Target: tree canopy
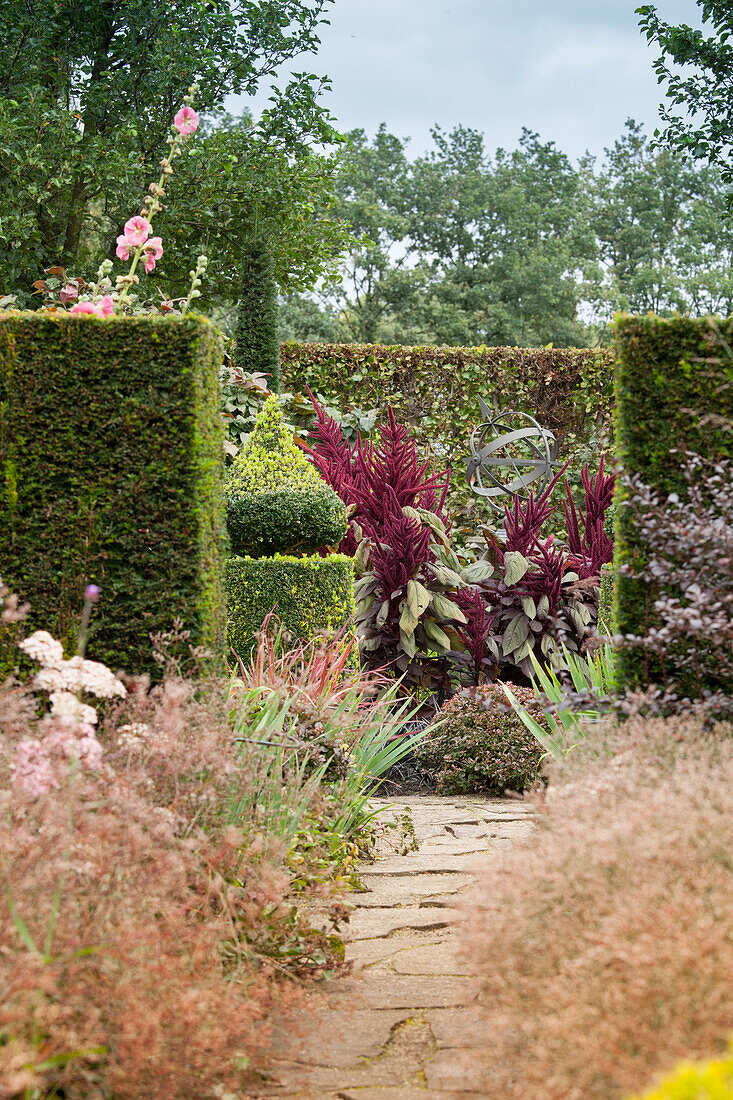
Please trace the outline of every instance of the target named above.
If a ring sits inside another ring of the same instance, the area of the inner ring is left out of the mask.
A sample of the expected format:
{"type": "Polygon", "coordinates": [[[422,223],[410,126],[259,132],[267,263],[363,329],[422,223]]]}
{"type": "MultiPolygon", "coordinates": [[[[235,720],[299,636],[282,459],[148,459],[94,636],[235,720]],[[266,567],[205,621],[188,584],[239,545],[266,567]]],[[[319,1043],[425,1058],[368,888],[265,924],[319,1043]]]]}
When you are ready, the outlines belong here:
{"type": "MultiPolygon", "coordinates": [[[[4,289],[28,289],[43,268],[58,262],[79,267],[107,251],[126,218],[138,205],[162,155],[169,126],[189,84],[198,83],[196,107],[203,114],[215,115],[230,92],[250,95],[285,62],[318,47],[318,27],[331,0],[198,0],[181,5],[165,0],[7,0],[0,25],[0,267],[4,289]]],[[[234,263],[232,225],[245,216],[271,219],[296,246],[287,263],[293,281],[305,286],[321,270],[326,245],[310,261],[313,217],[328,200],[329,158],[312,150],[337,145],[340,138],[318,98],[325,82],[311,73],[295,74],[286,90],[276,93],[261,123],[224,126],[219,134],[211,131],[193,155],[182,160],[175,184],[177,205],[174,223],[186,232],[191,250],[228,240],[232,245],[221,266],[224,271],[234,263]],[[302,225],[308,244],[295,240],[302,225]],[[216,239],[216,226],[227,230],[216,239]]]]}
{"type": "Polygon", "coordinates": [[[660,109],[666,127],[660,135],[670,148],[680,153],[716,164],[726,185],[733,188],[733,45],[729,42],[733,31],[733,10],[728,0],[697,0],[704,23],[710,25],[712,33],[708,35],[685,24],[674,25],[661,20],[655,6],[647,4],[636,9],[640,19],[640,26],[648,41],[658,44],[662,52],[655,63],[659,84],[666,84],[667,101],[660,109]]]}

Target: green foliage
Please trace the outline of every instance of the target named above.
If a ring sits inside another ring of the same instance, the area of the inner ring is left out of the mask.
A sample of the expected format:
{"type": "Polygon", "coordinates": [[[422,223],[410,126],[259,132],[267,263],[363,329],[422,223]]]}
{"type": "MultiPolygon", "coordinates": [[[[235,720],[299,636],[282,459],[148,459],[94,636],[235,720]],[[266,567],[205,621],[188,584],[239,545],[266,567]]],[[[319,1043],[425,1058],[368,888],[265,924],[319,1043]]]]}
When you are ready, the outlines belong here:
{"type": "MultiPolygon", "coordinates": [[[[508,704],[502,685],[493,684],[462,691],[444,704],[439,714],[440,728],[428,728],[425,739],[416,750],[418,761],[434,777],[439,794],[481,791],[524,790],[536,780],[542,753],[540,745],[508,704]]],[[[514,691],[524,707],[541,725],[547,725],[533,690],[515,686],[514,691]]]]}
{"type": "Polygon", "coordinates": [[[600,575],[600,593],[597,622],[600,634],[614,633],[613,618],[614,583],[614,572],[612,564],[607,564],[602,567],[600,575]]]}
{"type": "Polygon", "coordinates": [[[229,617],[228,644],[240,657],[246,658],[255,644],[255,638],[268,614],[273,612],[296,640],[308,641],[316,634],[329,630],[339,631],[348,623],[354,611],[353,582],[353,560],[343,555],[293,557],[280,554],[267,558],[234,557],[228,561],[226,569],[226,585],[229,617]]]}
{"type": "Polygon", "coordinates": [[[641,1096],[628,1100],[733,1100],[733,1043],[731,1043],[726,1057],[697,1063],[684,1062],[674,1071],[656,1086],[641,1096]]]}
{"type": "Polygon", "coordinates": [[[6,314],[0,316],[0,467],[5,473],[6,491],[0,498],[0,569],[10,588],[31,602],[31,624],[51,631],[73,652],[85,585],[93,581],[103,592],[93,620],[89,645],[90,655],[115,669],[152,670],[150,634],[168,631],[177,617],[193,642],[220,653],[224,642],[223,557],[224,534],[222,440],[218,373],[221,357],[220,337],[213,326],[199,317],[112,319],[52,315],[6,314]]]}
{"type": "Polygon", "coordinates": [[[728,315],[733,308],[733,277],[730,270],[733,251],[733,228],[726,212],[726,188],[716,167],[696,166],[667,149],[653,147],[640,126],[629,119],[624,135],[615,142],[591,186],[591,219],[608,279],[598,291],[611,309],[640,313],[668,314],[675,310],[689,311],[698,316],[707,313],[728,315]]]}
{"type": "Polygon", "coordinates": [[[490,518],[490,508],[470,491],[463,476],[470,432],[479,422],[478,396],[497,409],[509,407],[531,411],[541,424],[556,433],[564,458],[579,454],[594,466],[610,425],[613,396],[612,353],[606,350],[380,346],[284,344],[281,349],[284,385],[290,391],[303,392],[307,384],[325,405],[342,409],[383,409],[390,402],[398,420],[409,425],[422,451],[439,456],[439,462],[453,471],[447,507],[458,523],[457,535],[474,534],[477,524],[490,518]]]}
{"type": "Polygon", "coordinates": [[[259,556],[278,552],[289,553],[313,551],[324,545],[338,545],[346,531],[346,517],[344,505],[297,446],[283,421],[280,406],[276,398],[270,396],[257,417],[254,430],[230,469],[225,488],[227,523],[232,546],[236,554],[259,556]]]}
{"type": "Polygon", "coordinates": [[[524,130],[519,149],[509,153],[499,149],[493,158],[485,151],[482,133],[462,126],[448,133],[433,129],[434,149],[410,164],[405,155],[406,141],[390,134],[382,124],[370,144],[363,130],[349,132],[347,151],[336,184],[335,214],[353,229],[357,240],[340,275],[321,295],[337,307],[352,342],[451,344],[585,344],[586,328],[575,318],[581,289],[575,272],[594,257],[595,246],[581,199],[579,174],[552,142],[542,143],[537,135],[524,130]]]}
{"type": "MultiPolygon", "coordinates": [[[[235,0],[230,4],[197,2],[180,8],[161,0],[131,0],[121,16],[104,0],[79,4],[41,0],[31,5],[12,0],[4,5],[0,41],[0,282],[30,302],[31,283],[48,267],[60,262],[88,276],[142,197],[164,151],[167,130],[189,84],[198,81],[197,110],[215,116],[230,93],[252,96],[262,81],[276,74],[284,62],[318,48],[318,29],[329,0],[235,0]]],[[[302,71],[274,96],[258,124],[231,125],[225,117],[186,161],[171,190],[172,213],[159,221],[167,251],[158,274],[180,291],[198,252],[216,253],[209,285],[233,298],[235,273],[255,215],[261,229],[280,229],[277,267],[285,285],[309,285],[326,265],[343,230],[327,215],[334,165],[328,154],[312,152],[341,143],[319,98],[325,81],[302,71]]]]}
{"type": "Polygon", "coordinates": [[[581,722],[598,719],[601,712],[593,707],[592,698],[607,698],[613,687],[613,657],[611,648],[607,646],[600,650],[581,656],[564,648],[557,650],[551,665],[544,668],[532,652],[531,657],[533,685],[536,697],[545,711],[544,722],[538,722],[527,707],[522,704],[514,693],[516,689],[504,684],[503,688],[515,712],[545,751],[560,762],[584,735],[581,722]]]}
{"type": "MultiPolygon", "coordinates": [[[[627,475],[641,479],[663,498],[673,493],[685,496],[684,450],[711,460],[730,458],[733,453],[730,430],[733,419],[733,370],[730,359],[721,353],[721,339],[729,341],[733,332],[733,322],[722,323],[719,330],[708,320],[679,317],[663,320],[650,315],[645,317],[622,316],[615,322],[616,380],[616,437],[618,458],[627,475]]],[[[655,621],[654,604],[657,594],[653,586],[633,576],[643,568],[652,548],[645,545],[630,509],[622,505],[630,490],[621,487],[616,514],[616,581],[614,615],[615,628],[622,634],[644,635],[655,621]]],[[[659,664],[629,648],[619,652],[616,665],[621,687],[637,688],[660,680],[659,664]]]]}
{"type": "Polygon", "coordinates": [[[654,64],[659,83],[666,83],[669,104],[661,106],[660,113],[666,127],[661,137],[676,154],[718,164],[727,185],[733,184],[733,164],[730,159],[733,143],[733,117],[731,113],[731,78],[733,74],[733,50],[730,44],[732,26],[730,4],[725,0],[697,0],[703,22],[711,26],[713,33],[708,35],[685,24],[674,26],[659,19],[656,8],[650,4],[639,6],[640,26],[648,41],[658,44],[661,54],[654,64]]]}
{"type": "Polygon", "coordinates": [[[281,372],[277,314],[277,303],[272,254],[268,241],[256,238],[248,242],[243,259],[241,277],[241,295],[238,307],[233,368],[245,374],[263,374],[270,390],[277,393],[280,388],[281,372]]]}

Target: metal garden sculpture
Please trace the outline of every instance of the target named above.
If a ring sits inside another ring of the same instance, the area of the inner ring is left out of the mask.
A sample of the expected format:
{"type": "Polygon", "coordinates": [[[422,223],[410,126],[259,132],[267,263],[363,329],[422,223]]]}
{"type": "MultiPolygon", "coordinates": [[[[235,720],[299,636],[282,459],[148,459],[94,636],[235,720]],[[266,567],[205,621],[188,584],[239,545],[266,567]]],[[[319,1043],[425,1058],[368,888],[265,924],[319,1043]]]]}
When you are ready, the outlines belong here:
{"type": "Polygon", "coordinates": [[[502,497],[511,497],[530,489],[536,494],[540,493],[552,478],[554,465],[558,456],[559,446],[553,432],[543,428],[530,414],[508,409],[495,413],[479,398],[482,422],[472,433],[470,439],[470,456],[467,461],[467,481],[473,492],[486,499],[494,507],[503,507],[502,497]]]}

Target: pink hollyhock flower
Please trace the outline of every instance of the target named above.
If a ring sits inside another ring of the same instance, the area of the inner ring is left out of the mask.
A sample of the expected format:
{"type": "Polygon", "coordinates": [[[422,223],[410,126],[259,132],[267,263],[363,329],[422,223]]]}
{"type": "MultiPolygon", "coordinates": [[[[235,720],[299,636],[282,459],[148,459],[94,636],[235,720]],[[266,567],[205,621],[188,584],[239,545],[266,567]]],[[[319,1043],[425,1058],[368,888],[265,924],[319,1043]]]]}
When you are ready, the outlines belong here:
{"type": "Polygon", "coordinates": [[[142,246],[147,240],[151,231],[151,226],[148,220],[141,215],[136,215],[126,222],[124,228],[124,237],[130,246],[136,248],[142,246]]]}
{"type": "Polygon", "coordinates": [[[155,269],[156,263],[155,259],[153,255],[146,255],[144,265],[145,272],[149,274],[155,269]]]}
{"type": "Polygon", "coordinates": [[[145,253],[152,256],[155,260],[161,259],[163,253],[162,238],[159,236],[149,238],[144,247],[145,253]]]}
{"type": "Polygon", "coordinates": [[[97,306],[97,312],[98,316],[103,317],[111,316],[114,312],[114,303],[110,295],[105,295],[100,301],[97,306]]]}
{"type": "Polygon", "coordinates": [[[80,315],[88,315],[97,316],[97,307],[91,302],[79,302],[70,310],[71,314],[80,315]]]}
{"type": "Polygon", "coordinates": [[[59,298],[63,305],[78,298],[78,288],[72,284],[68,284],[59,291],[59,298]]]}
{"type": "Polygon", "coordinates": [[[127,261],[129,258],[130,250],[131,246],[124,235],[119,235],[116,239],[116,256],[123,261],[127,261]]]}
{"type": "Polygon", "coordinates": [[[174,127],[184,136],[195,132],[199,124],[199,115],[190,106],[186,105],[181,108],[174,117],[174,127]]]}

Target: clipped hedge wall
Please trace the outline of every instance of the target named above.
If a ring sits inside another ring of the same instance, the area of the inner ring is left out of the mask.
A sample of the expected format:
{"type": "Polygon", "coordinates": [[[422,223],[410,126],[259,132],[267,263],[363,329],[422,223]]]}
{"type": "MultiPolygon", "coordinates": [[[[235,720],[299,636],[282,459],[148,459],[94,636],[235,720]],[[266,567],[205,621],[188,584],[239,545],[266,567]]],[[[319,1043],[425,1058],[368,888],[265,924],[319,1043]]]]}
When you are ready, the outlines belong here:
{"type": "Polygon", "coordinates": [[[608,349],[406,347],[374,345],[336,345],[283,343],[281,349],[284,390],[303,394],[306,385],[342,411],[358,407],[365,410],[393,405],[397,418],[412,425],[417,442],[435,453],[437,461],[449,465],[453,471],[450,508],[469,517],[477,508],[486,513],[488,506],[474,496],[464,482],[469,434],[479,421],[478,396],[498,409],[510,407],[530,412],[557,435],[564,457],[592,446],[599,433],[610,429],[613,398],[613,355],[608,349]]]}
{"type": "MultiPolygon", "coordinates": [[[[686,493],[678,452],[695,452],[710,459],[733,458],[733,439],[724,421],[733,421],[733,360],[727,357],[708,320],[683,317],[625,316],[618,317],[614,325],[616,417],[615,431],[617,455],[627,474],[636,475],[664,496],[673,492],[686,493]]],[[[616,507],[614,628],[620,633],[643,635],[653,621],[654,587],[625,574],[622,567],[642,568],[647,551],[628,508],[616,507]]],[[[632,647],[617,654],[616,671],[621,687],[638,688],[658,680],[658,666],[632,647]]],[[[733,341],[733,319],[719,324],[720,333],[729,343],[733,341]]],[[[622,502],[625,491],[620,486],[617,501],[622,502]]]]}
{"type": "Polygon", "coordinates": [[[146,317],[101,319],[83,316],[23,313],[0,315],[0,471],[4,482],[0,499],[0,573],[12,590],[31,603],[31,623],[60,637],[69,651],[74,652],[85,585],[91,581],[102,589],[93,617],[88,654],[116,669],[154,672],[149,634],[167,631],[179,617],[195,644],[223,652],[225,627],[223,579],[224,546],[223,453],[219,376],[222,353],[218,329],[199,317],[146,317]]]}
{"type": "Polygon", "coordinates": [[[271,610],[295,638],[306,642],[325,630],[339,630],[347,624],[354,612],[353,580],[353,559],[340,553],[323,558],[317,555],[302,557],[279,555],[269,558],[233,557],[226,564],[226,586],[229,610],[228,645],[243,659],[251,652],[255,635],[271,610]]]}

